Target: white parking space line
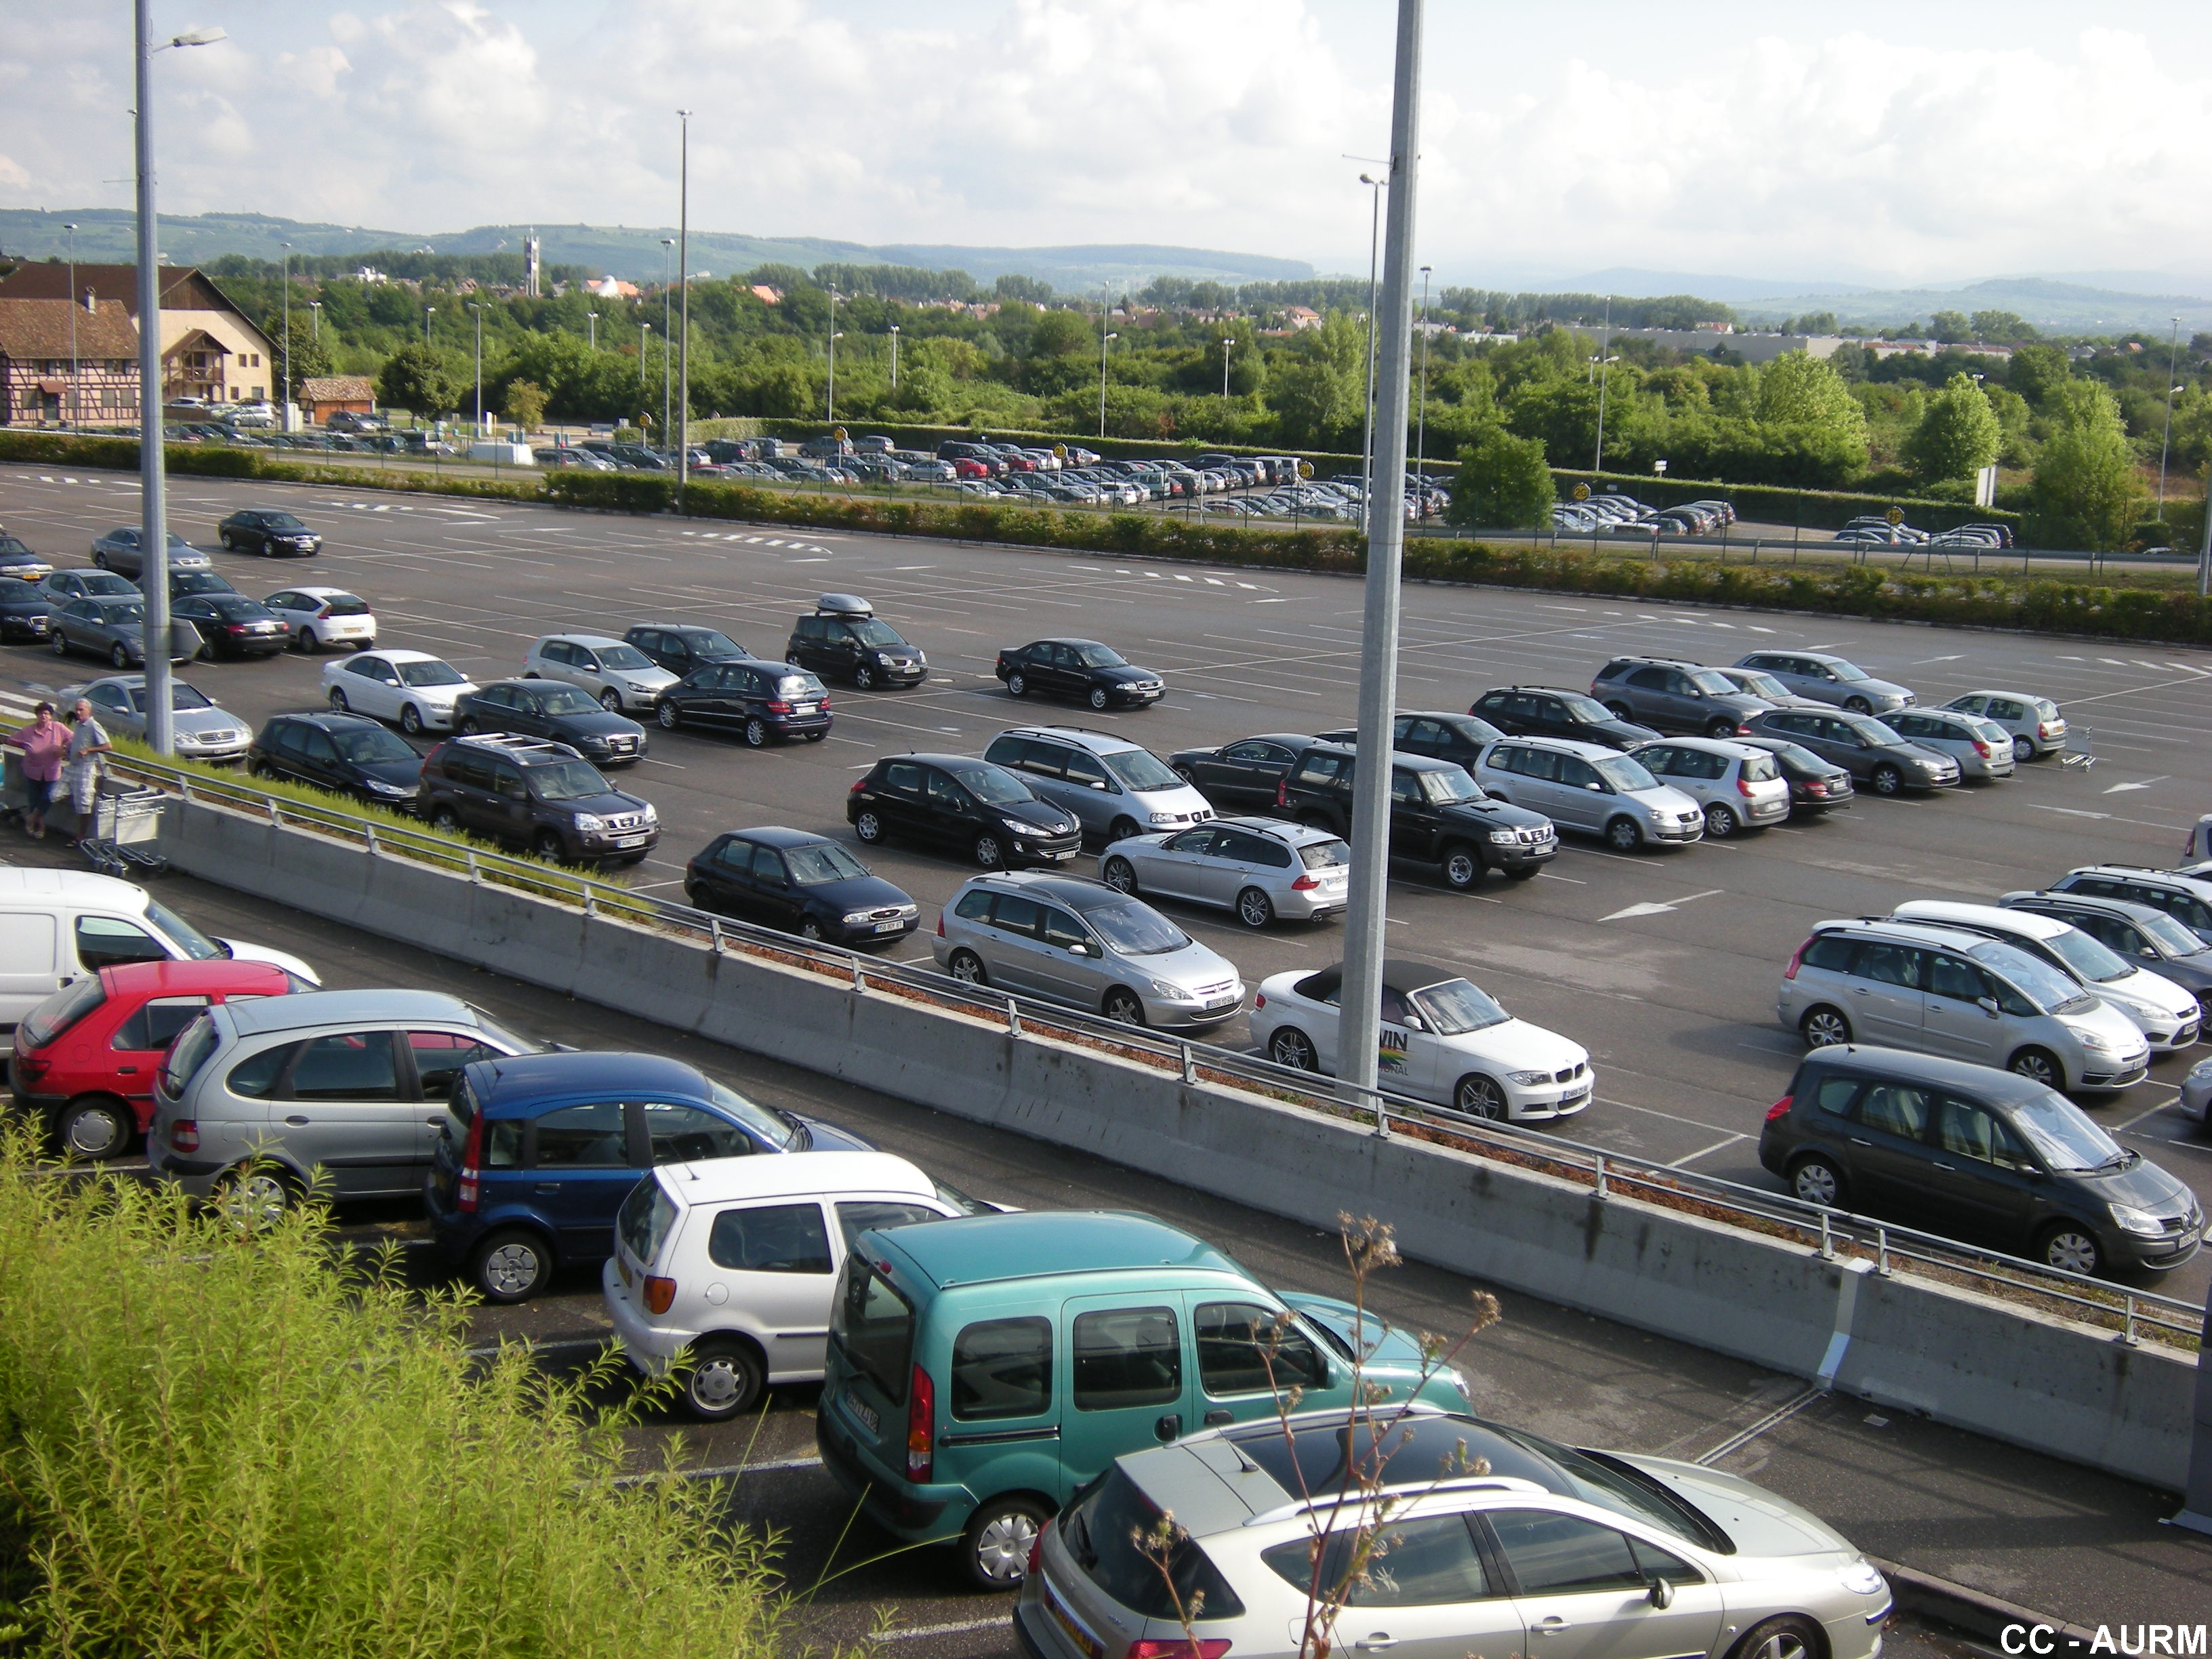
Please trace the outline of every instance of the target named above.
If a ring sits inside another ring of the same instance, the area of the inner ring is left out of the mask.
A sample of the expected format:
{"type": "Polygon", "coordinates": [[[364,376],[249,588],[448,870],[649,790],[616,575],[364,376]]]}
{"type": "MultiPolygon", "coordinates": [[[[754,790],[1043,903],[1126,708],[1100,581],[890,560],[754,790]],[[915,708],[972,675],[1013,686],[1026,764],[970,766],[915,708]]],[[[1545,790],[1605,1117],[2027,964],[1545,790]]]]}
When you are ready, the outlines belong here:
{"type": "Polygon", "coordinates": [[[1680,1168],[1716,1152],[1723,1150],[1737,1143],[1750,1139],[1747,1135],[1739,1133],[1733,1133],[1698,1151],[1669,1161],[1668,1167],[1680,1168]]]}

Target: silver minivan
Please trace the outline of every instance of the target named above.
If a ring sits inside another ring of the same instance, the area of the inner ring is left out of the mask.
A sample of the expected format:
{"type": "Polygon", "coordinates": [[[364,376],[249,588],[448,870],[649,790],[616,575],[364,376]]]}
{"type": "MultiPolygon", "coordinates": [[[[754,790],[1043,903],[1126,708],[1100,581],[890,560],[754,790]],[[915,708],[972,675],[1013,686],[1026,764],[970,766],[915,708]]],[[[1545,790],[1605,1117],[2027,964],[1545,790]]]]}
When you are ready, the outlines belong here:
{"type": "Polygon", "coordinates": [[[998,873],[969,879],[943,910],[932,950],[939,967],[962,981],[1065,1003],[1130,1024],[1189,1029],[1215,1026],[1234,1017],[1243,1006],[1245,986],[1233,963],[1192,939],[1151,906],[1103,884],[1048,872],[998,873]]]}
{"type": "Polygon", "coordinates": [[[1786,820],[1790,811],[1790,787],[1774,754],[1765,749],[1728,739],[1684,738],[1644,744],[1630,752],[1663,784],[1689,795],[1703,806],[1705,834],[1723,839],[1743,829],[1763,829],[1786,820]]]}
{"type": "Polygon", "coordinates": [[[1042,726],[1012,728],[997,735],[985,751],[984,759],[1018,773],[1034,793],[1075,815],[1086,836],[1116,842],[1141,834],[1168,831],[1210,820],[1215,814],[1207,799],[1164,762],[1138,744],[1114,735],[1073,726],[1042,726]]]}
{"type": "Polygon", "coordinates": [[[1989,781],[2012,776],[2015,770],[2014,742],[2008,732],[1993,721],[1946,708],[1894,712],[1881,721],[1905,740],[1949,757],[1958,763],[1961,778],[1989,781]]]}
{"type": "Polygon", "coordinates": [[[2014,691],[1981,690],[1952,699],[1944,708],[1984,719],[2007,732],[2013,738],[2016,759],[2024,761],[2064,751],[2068,745],[2068,724],[2057,703],[2047,698],[2014,691]]]}
{"type": "Polygon", "coordinates": [[[1706,824],[1704,806],[1692,796],[1656,778],[1637,758],[1599,744],[1560,738],[1516,737],[1495,741],[1484,750],[1471,770],[1483,789],[1516,805],[1544,814],[1561,828],[1602,836],[1616,851],[1632,852],[1648,843],[1682,844],[1702,840],[1706,824]]]}
{"type": "Polygon", "coordinates": [[[2051,966],[2008,943],[1963,930],[1899,921],[1821,921],[1791,959],[1777,993],[1777,1018],[1816,1048],[1854,1042],[1938,1054],[2012,1071],[2064,1091],[2116,1091],[2142,1079],[2151,1055],[2146,1038],[2127,1016],[2051,966]]]}

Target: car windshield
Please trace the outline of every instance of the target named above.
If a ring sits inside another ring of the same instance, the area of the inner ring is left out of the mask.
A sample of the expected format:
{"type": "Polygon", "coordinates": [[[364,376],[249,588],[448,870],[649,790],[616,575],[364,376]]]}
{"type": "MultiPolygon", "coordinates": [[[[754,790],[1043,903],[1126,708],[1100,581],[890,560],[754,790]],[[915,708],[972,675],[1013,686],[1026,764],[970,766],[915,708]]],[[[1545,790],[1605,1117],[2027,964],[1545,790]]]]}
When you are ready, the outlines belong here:
{"type": "Polygon", "coordinates": [[[294,530],[304,528],[303,523],[289,513],[274,512],[264,514],[264,527],[277,530],[294,530]]]}
{"type": "Polygon", "coordinates": [[[1346,867],[1350,864],[1350,847],[1342,840],[1330,839],[1304,845],[1298,848],[1299,856],[1304,867],[1310,871],[1346,867]]]}
{"type": "Polygon", "coordinates": [[[1975,959],[2000,972],[2043,1013],[2079,1012],[2090,1007],[2096,1000],[2057,969],[2011,945],[1996,942],[1976,945],[1970,953],[1975,959]]]}
{"type": "Polygon", "coordinates": [[[2151,938],[2164,955],[2169,957],[2191,957],[2212,949],[2187,928],[2162,913],[2135,917],[2135,925],[2151,938]]]}
{"type": "Polygon", "coordinates": [[[356,727],[343,729],[328,734],[341,759],[355,763],[374,763],[416,760],[416,752],[400,738],[380,727],[356,727]]]}
{"type": "Polygon", "coordinates": [[[2010,1123],[2021,1132],[2038,1157],[2054,1171],[2085,1171],[2123,1165],[2130,1158],[2100,1126],[2062,1096],[2047,1091],[2032,1099],[2012,1103],[2008,1114],[2010,1123]]]}
{"type": "Polygon", "coordinates": [[[2087,981],[2110,983],[2128,977],[2138,970],[2112,951],[2080,929],[2069,927],[2068,931],[2046,940],[2049,950],[2059,957],[2077,977],[2087,981]]]}
{"type": "Polygon", "coordinates": [[[138,591],[129,580],[112,573],[101,571],[79,573],[84,595],[94,597],[133,595],[138,591]]]}
{"type": "Polygon", "coordinates": [[[536,794],[541,800],[554,801],[588,799],[613,793],[605,779],[590,763],[580,759],[556,762],[528,769],[528,775],[536,794]]]}
{"type": "Polygon", "coordinates": [[[1831,659],[1827,665],[1838,679],[1847,682],[1864,681],[1870,678],[1866,672],[1855,665],[1842,659],[1831,659]]]}
{"type": "Polygon", "coordinates": [[[836,843],[827,842],[783,849],[783,858],[793,880],[802,885],[812,885],[867,877],[869,871],[852,854],[836,843]]]}
{"type": "Polygon", "coordinates": [[[1436,805],[1479,801],[1487,799],[1486,793],[1462,768],[1449,767],[1415,774],[1425,801],[1436,805]]]}
{"type": "Polygon", "coordinates": [[[144,913],[148,920],[179,947],[188,959],[203,961],[227,957],[230,953],[228,949],[206,937],[190,923],[155,900],[149,898],[144,913]]]}
{"type": "Polygon", "coordinates": [[[744,652],[736,642],[717,630],[703,629],[683,633],[679,636],[695,657],[704,659],[715,660],[744,656],[744,652]]]}
{"type": "Polygon", "coordinates": [[[142,605],[133,603],[104,605],[100,607],[97,620],[103,624],[118,627],[142,623],[144,613],[142,605]]]}
{"type": "Polygon", "coordinates": [[[866,618],[848,622],[853,636],[861,645],[872,647],[902,647],[908,644],[896,631],[878,619],[866,618]]]}
{"type": "Polygon", "coordinates": [[[1844,722],[1867,746],[1881,747],[1899,745],[1905,741],[1896,731],[1884,721],[1869,717],[1844,718],[1844,722]]]}
{"type": "Polygon", "coordinates": [[[757,1103],[710,1079],[708,1083],[712,1100],[723,1113],[749,1127],[768,1145],[778,1150],[794,1150],[802,1135],[800,1126],[757,1103]]]}
{"type": "Polygon", "coordinates": [[[1617,790],[1626,793],[1653,789],[1659,787],[1652,774],[1639,763],[1626,756],[1610,756],[1595,760],[1592,763],[1602,779],[1617,790]]]}
{"type": "Polygon", "coordinates": [[[1735,670],[1733,678],[1741,688],[1767,700],[1781,702],[1788,701],[1791,695],[1781,683],[1770,674],[1756,670],[1735,670]]]}
{"type": "Polygon", "coordinates": [[[466,678],[442,660],[432,659],[394,663],[403,684],[410,687],[425,688],[467,684],[466,678]]]}
{"type": "Polygon", "coordinates": [[[1173,770],[1148,750],[1133,750],[1100,756],[1107,769],[1127,787],[1134,791],[1158,791],[1183,787],[1173,770]]]}
{"type": "Polygon", "coordinates": [[[1710,695],[1729,696],[1735,694],[1737,688],[1723,675],[1712,669],[1698,668],[1686,671],[1686,678],[1693,687],[1710,695]]]}
{"type": "Polygon", "coordinates": [[[621,643],[597,645],[592,647],[603,667],[628,671],[646,670],[656,665],[633,647],[621,643]]]}
{"type": "Polygon", "coordinates": [[[1087,644],[1078,648],[1079,658],[1084,665],[1091,667],[1108,667],[1127,665],[1125,659],[1109,647],[1097,644],[1087,644]]]}
{"type": "Polygon", "coordinates": [[[979,766],[956,770],[952,775],[958,783],[985,804],[995,805],[1012,805],[1033,799],[1030,792],[1010,775],[994,767],[979,766]]]}
{"type": "Polygon", "coordinates": [[[1614,717],[1604,706],[1592,699],[1577,694],[1563,694],[1560,700],[1565,706],[1570,719],[1578,723],[1600,724],[1611,721],[1614,717]]]}
{"type": "Polygon", "coordinates": [[[1147,956],[1171,953],[1188,946],[1193,941],[1166,918],[1141,902],[1130,901],[1086,910],[1083,917],[1112,950],[1123,956],[1147,956]]]}
{"type": "MultiPolygon", "coordinates": [[[[173,682],[171,688],[171,706],[173,711],[185,711],[213,707],[211,701],[192,686],[180,682],[173,682]]],[[[145,713],[147,707],[147,696],[143,685],[130,689],[130,700],[132,710],[142,714],[145,713]]]]}
{"type": "Polygon", "coordinates": [[[542,709],[549,714],[588,714],[601,712],[600,704],[577,688],[566,685],[545,685],[540,681],[542,688],[538,692],[542,709]]]}
{"type": "Polygon", "coordinates": [[[1433,1033],[1446,1036],[1462,1035],[1506,1022],[1510,1017],[1493,999],[1462,977],[1414,992],[1410,999],[1433,1033]]]}

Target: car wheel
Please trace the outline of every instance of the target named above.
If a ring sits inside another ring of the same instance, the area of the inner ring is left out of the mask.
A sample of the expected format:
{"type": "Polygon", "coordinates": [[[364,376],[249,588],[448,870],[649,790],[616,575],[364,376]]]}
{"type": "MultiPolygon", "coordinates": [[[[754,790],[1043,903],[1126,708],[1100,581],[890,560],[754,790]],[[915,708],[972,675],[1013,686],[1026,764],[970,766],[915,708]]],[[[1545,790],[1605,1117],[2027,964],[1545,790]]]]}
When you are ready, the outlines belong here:
{"type": "Polygon", "coordinates": [[[874,668],[864,663],[855,667],[853,678],[855,688],[864,691],[874,690],[878,682],[874,668]]]}
{"type": "Polygon", "coordinates": [[[422,718],[418,708],[411,702],[404,707],[400,714],[399,724],[403,732],[410,736],[420,736],[424,730],[422,718]]]}
{"type": "Polygon", "coordinates": [[[1110,700],[1108,693],[1103,687],[1093,687],[1089,692],[1087,699],[1089,705],[1096,711],[1104,711],[1109,708],[1110,700]]]}
{"type": "Polygon", "coordinates": [[[1786,1615],[1762,1621],[1747,1632],[1731,1650],[1728,1659],[1816,1659],[1823,1650],[1818,1628],[1810,1620],[1796,1615],[1786,1615]]]}
{"type": "Polygon", "coordinates": [[[303,655],[319,655],[322,648],[321,638],[312,627],[302,627],[295,635],[293,643],[303,655]]]}
{"type": "Polygon", "coordinates": [[[1634,821],[1626,817],[1617,817],[1607,823],[1605,833],[1607,841],[1618,853],[1632,853],[1639,849],[1643,842],[1643,833],[1634,821]]]}
{"type": "Polygon", "coordinates": [[[1852,1029],[1847,1018],[1842,1012],[1830,1006],[1821,1005],[1810,1010],[1801,1018],[1799,1029],[1809,1048],[1818,1048],[1849,1045],[1853,1040],[1852,1029]]]}
{"type": "Polygon", "coordinates": [[[275,769],[265,759],[257,758],[249,763],[247,769],[249,775],[259,779],[274,779],[276,775],[275,769]]]}
{"type": "Polygon", "coordinates": [[[988,985],[988,973],[981,959],[972,951],[962,948],[952,952],[948,961],[948,971],[952,978],[961,982],[981,987],[988,985]]]}
{"type": "Polygon", "coordinates": [[[249,1233],[281,1222],[296,1199],[292,1182],[277,1171],[265,1166],[234,1172],[218,1183],[212,1195],[216,1211],[234,1231],[249,1233]]]}
{"type": "Polygon", "coordinates": [[[57,1139],[64,1152],[76,1158],[98,1160],[118,1156],[129,1149],[137,1132],[136,1115],[125,1103],[112,1097],[94,1095],[81,1097],[66,1106],[56,1125],[57,1139]]]}
{"type": "Polygon", "coordinates": [[[527,1229],[512,1228],[495,1231],[479,1244],[470,1260],[469,1277],[471,1285],[490,1303],[507,1304],[520,1303],[540,1292],[551,1273],[550,1252],[543,1237],[527,1229]]]}
{"type": "Polygon", "coordinates": [[[1008,676],[1006,684],[1010,696],[1018,698],[1024,697],[1027,694],[1026,677],[1018,672],[1008,676]]]}
{"type": "Polygon", "coordinates": [[[1005,1497],[981,1504],[971,1515],[962,1535],[961,1561],[970,1580],[980,1589],[1010,1592],[1018,1588],[1026,1575],[1030,1556],[1049,1515],[1042,1504],[1024,1497],[1005,1497]]]}
{"type": "Polygon", "coordinates": [[[1134,896],[1139,889],[1139,883],[1133,865],[1125,858],[1117,856],[1108,859],[1101,874],[1106,884],[1124,894],[1134,896]]]}
{"type": "Polygon", "coordinates": [[[1716,838],[1725,839],[1735,835],[1741,825],[1734,810],[1723,804],[1715,803],[1706,808],[1705,815],[1705,833],[1716,838]]]}
{"type": "Polygon", "coordinates": [[[1117,1023],[1139,1027],[1145,1026],[1146,1022],[1141,1000],[1132,992],[1124,988],[1116,988],[1108,993],[1103,1002],[1103,1011],[1106,1018],[1117,1023]]]}
{"type": "Polygon", "coordinates": [[[1845,1182],[1838,1170],[1825,1158],[1815,1156],[1804,1158],[1793,1166],[1790,1174],[1791,1190],[1801,1201],[1831,1208],[1842,1208],[1845,1182]]]}
{"type": "Polygon", "coordinates": [[[568,861],[564,845],[557,832],[549,828],[538,831],[532,842],[532,851],[538,858],[551,863],[564,863],[568,861]]]}
{"type": "Polygon", "coordinates": [[[351,713],[346,694],[343,689],[333,687],[329,692],[328,700],[333,710],[342,713],[351,713]]]}
{"type": "Polygon", "coordinates": [[[757,749],[769,745],[772,735],[765,722],[756,717],[747,719],[743,732],[744,739],[747,745],[757,749]]]}
{"type": "Polygon", "coordinates": [[[798,933],[801,938],[815,942],[822,942],[825,937],[821,923],[815,917],[808,916],[802,920],[798,928],[798,933]]]}
{"type": "Polygon", "coordinates": [[[2035,1249],[2036,1258],[2052,1268],[2088,1276],[2095,1276],[2102,1264],[2101,1250],[2094,1235],[2079,1224],[2069,1221],[2053,1224],[2040,1236],[2035,1249]]]}
{"type": "Polygon", "coordinates": [[[872,845],[880,842],[884,834],[884,826],[878,815],[873,811],[863,810],[854,820],[854,833],[862,842],[872,845]]]}
{"type": "Polygon", "coordinates": [[[1109,841],[1120,841],[1132,838],[1141,833],[1139,827],[1134,821],[1125,816],[1115,818],[1109,827],[1109,841]]]}
{"type": "Polygon", "coordinates": [[[477,722],[471,717],[461,720],[457,726],[457,732],[462,736],[476,736],[480,729],[477,722]]]}
{"type": "MultiPolygon", "coordinates": [[[[118,642],[112,648],[110,653],[110,660],[118,672],[126,672],[130,666],[131,659],[127,647],[118,642]]],[[[204,655],[205,648],[204,644],[201,651],[204,655]]]]}
{"type": "Polygon", "coordinates": [[[657,703],[656,716],[659,725],[665,730],[673,731],[678,728],[681,718],[680,711],[676,704],[664,697],[657,703]]]}
{"type": "Polygon", "coordinates": [[[750,1345],[726,1338],[707,1340],[694,1346],[690,1369],[682,1385],[684,1404],[692,1415],[704,1422],[720,1422],[747,1412],[758,1400],[766,1378],[760,1358],[750,1345]]]}
{"type": "Polygon", "coordinates": [[[1187,787],[1196,788],[1194,775],[1188,767],[1175,767],[1174,769],[1178,779],[1187,787]]]}
{"type": "Polygon", "coordinates": [[[1863,714],[1870,714],[1872,711],[1870,703],[1866,698],[1860,696],[1852,696],[1846,700],[1844,706],[1849,712],[1863,714]]]}
{"type": "Polygon", "coordinates": [[[1479,853],[1467,843],[1458,842],[1446,848],[1439,867],[1445,884],[1456,890],[1468,890],[1480,884],[1485,867],[1479,853]]]}
{"type": "Polygon", "coordinates": [[[1284,1028],[1275,1032],[1269,1041],[1268,1055],[1276,1064],[1308,1073],[1319,1071],[1317,1052],[1310,1038],[1296,1028],[1284,1028]]]}
{"type": "Polygon", "coordinates": [[[1875,793],[1885,796],[1894,796],[1901,791],[1903,781],[1900,771],[1894,765],[1884,763],[1875,769],[1869,781],[1875,793]]]}
{"type": "Polygon", "coordinates": [[[448,803],[437,807],[432,816],[433,826],[443,831],[457,835],[463,832],[463,826],[454,808],[448,803]]]}
{"type": "Polygon", "coordinates": [[[805,734],[805,740],[810,743],[818,743],[823,741],[828,734],[826,731],[809,732],[805,734]]]}
{"type": "Polygon", "coordinates": [[[599,700],[602,708],[611,714],[620,714],[623,711],[623,703],[620,693],[611,688],[604,690],[599,700]]]}
{"type": "Polygon", "coordinates": [[[1736,735],[1736,721],[1723,718],[1712,720],[1706,728],[1706,737],[1715,740],[1723,740],[1732,738],[1736,735]]]}
{"type": "Polygon", "coordinates": [[[1271,899],[1263,890],[1249,886],[1240,892],[1236,902],[1236,912],[1240,921],[1249,927],[1256,929],[1265,928],[1274,921],[1276,913],[1271,899]]]}
{"type": "Polygon", "coordinates": [[[2008,1063],[2008,1070],[2062,1092],[2066,1086],[2063,1068],[2056,1057],[2045,1049],[2031,1047],[2022,1048],[2013,1055],[2008,1063]]]}
{"type": "Polygon", "coordinates": [[[1004,867],[1005,857],[1002,844],[995,835],[987,834],[977,836],[972,849],[975,861],[980,867],[988,870],[996,870],[1004,867]]]}
{"type": "Polygon", "coordinates": [[[1501,1086],[1492,1078],[1478,1073],[1462,1078],[1453,1093],[1455,1109],[1468,1115],[1490,1121],[1504,1121],[1508,1115],[1507,1102],[1501,1086]]]}
{"type": "Polygon", "coordinates": [[[52,636],[50,643],[55,656],[66,658],[69,652],[69,645],[65,635],[58,629],[52,636]]]}
{"type": "Polygon", "coordinates": [[[105,551],[96,550],[92,554],[92,562],[95,567],[103,569],[110,568],[105,551]]]}
{"type": "Polygon", "coordinates": [[[230,532],[225,531],[219,533],[219,544],[224,551],[234,550],[234,540],[230,532]]]}

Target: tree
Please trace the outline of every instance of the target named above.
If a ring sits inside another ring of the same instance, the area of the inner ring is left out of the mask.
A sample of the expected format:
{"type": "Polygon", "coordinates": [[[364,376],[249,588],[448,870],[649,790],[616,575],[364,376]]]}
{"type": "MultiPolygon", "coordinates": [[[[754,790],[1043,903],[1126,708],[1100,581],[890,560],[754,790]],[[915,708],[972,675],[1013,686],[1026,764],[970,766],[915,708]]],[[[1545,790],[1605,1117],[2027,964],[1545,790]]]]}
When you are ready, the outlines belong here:
{"type": "Polygon", "coordinates": [[[1012,272],[998,276],[994,283],[994,295],[1002,303],[1021,301],[1041,306],[1048,304],[1053,297],[1054,291],[1050,283],[1012,272]]]}
{"type": "Polygon", "coordinates": [[[2031,408],[2040,410],[2073,378],[2071,367],[2063,348],[2048,344],[2029,344],[2018,347],[2013,354],[2007,377],[2011,389],[2023,397],[2031,408]]]}
{"type": "Polygon", "coordinates": [[[544,419],[548,400],[545,390],[531,380],[519,379],[508,384],[504,394],[502,407],[508,420],[526,431],[536,429],[544,419]]]}
{"type": "Polygon", "coordinates": [[[2016,313],[2000,310],[1981,310],[1972,314],[1971,325],[1975,337],[1987,344],[2012,344],[2034,340],[2039,331],[2016,313]]]}
{"type": "Polygon", "coordinates": [[[1927,398],[1919,421],[1903,443],[1902,458],[1917,479],[1925,484],[1970,477],[1996,460],[2003,438],[2001,426],[1991,404],[1972,378],[1963,373],[1953,374],[1943,388],[1927,398]]]}
{"type": "Polygon", "coordinates": [[[2142,493],[2133,452],[2112,394],[2101,386],[2087,380],[2070,382],[2053,402],[2057,428],[2045,443],[2035,465],[2031,489],[2037,538],[2048,547],[2110,552],[2126,547],[2138,514],[2142,493]]]}
{"type": "MultiPolygon", "coordinates": [[[[272,349],[269,367],[286,380],[280,395],[288,399],[297,399],[301,385],[306,379],[326,376],[333,372],[333,361],[328,350],[314,335],[311,313],[293,316],[289,331],[289,350],[284,315],[281,310],[266,319],[262,330],[270,342],[272,349]]],[[[298,310],[305,313],[308,309],[302,305],[298,310]]]]}
{"type": "Polygon", "coordinates": [[[1452,483],[1446,520],[1454,526],[1482,529],[1536,528],[1544,525],[1556,495],[1542,441],[1492,427],[1462,451],[1460,466],[1452,483]]]}
{"type": "Polygon", "coordinates": [[[1828,362],[1793,351],[1778,357],[1759,373],[1754,416],[1771,461],[1748,475],[1809,486],[1833,485],[1863,470],[1869,460],[1869,434],[1864,411],[1848,384],[1828,362]]]}
{"type": "Polygon", "coordinates": [[[419,416],[441,416],[458,409],[468,380],[458,359],[432,345],[420,341],[406,343],[385,362],[377,377],[378,400],[385,405],[404,409],[419,416]]]}
{"type": "Polygon", "coordinates": [[[1954,310],[1938,310],[1929,319],[1929,333],[1942,343],[1962,343],[1973,338],[1972,325],[1966,314],[1954,310]]]}

